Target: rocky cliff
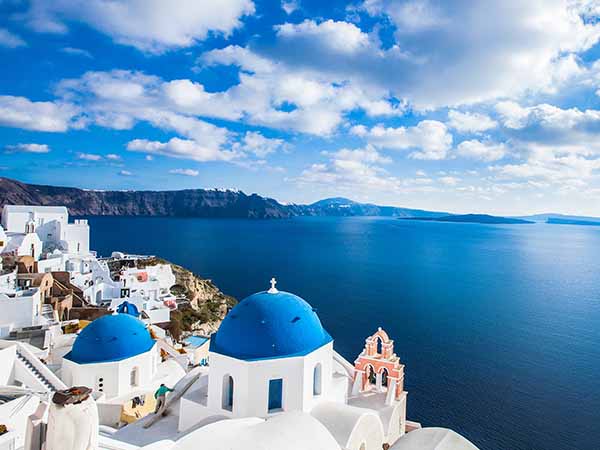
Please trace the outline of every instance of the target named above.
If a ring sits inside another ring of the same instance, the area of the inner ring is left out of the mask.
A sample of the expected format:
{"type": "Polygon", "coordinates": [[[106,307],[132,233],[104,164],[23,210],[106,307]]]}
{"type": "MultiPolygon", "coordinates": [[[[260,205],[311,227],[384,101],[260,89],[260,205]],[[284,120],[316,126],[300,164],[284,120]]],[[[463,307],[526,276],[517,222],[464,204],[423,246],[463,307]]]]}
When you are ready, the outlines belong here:
{"type": "Polygon", "coordinates": [[[248,195],[240,191],[208,189],[191,189],[175,191],[104,191],[86,190],[75,188],[28,184],[6,178],[0,178],[0,207],[6,204],[51,205],[66,206],[72,216],[109,216],[113,215],[130,216],[163,216],[221,218],[250,218],[254,219],[283,218],[298,216],[377,216],[400,217],[428,217],[444,215],[446,213],[354,202],[343,198],[334,198],[322,200],[308,205],[294,204],[284,205],[273,199],[255,194],[248,195]]]}
{"type": "Polygon", "coordinates": [[[219,217],[274,218],[283,218],[292,216],[292,210],[272,199],[263,197],[256,194],[247,195],[240,191],[195,189],[175,191],[94,191],[75,188],[28,184],[5,178],[0,178],[0,206],[7,204],[50,205],[66,206],[71,215],[80,216],[108,215],[141,216],[219,217]]]}
{"type": "MultiPolygon", "coordinates": [[[[176,284],[171,288],[171,292],[181,298],[186,298],[187,302],[178,301],[178,310],[172,311],[170,329],[172,335],[178,339],[183,334],[194,331],[207,335],[217,330],[222,320],[230,309],[237,303],[236,299],[223,293],[211,280],[205,279],[183,267],[157,257],[135,260],[135,266],[141,268],[161,264],[170,264],[176,278],[176,284]]],[[[126,264],[131,268],[132,261],[110,261],[109,266],[112,273],[120,270],[119,264],[126,264]]]]}

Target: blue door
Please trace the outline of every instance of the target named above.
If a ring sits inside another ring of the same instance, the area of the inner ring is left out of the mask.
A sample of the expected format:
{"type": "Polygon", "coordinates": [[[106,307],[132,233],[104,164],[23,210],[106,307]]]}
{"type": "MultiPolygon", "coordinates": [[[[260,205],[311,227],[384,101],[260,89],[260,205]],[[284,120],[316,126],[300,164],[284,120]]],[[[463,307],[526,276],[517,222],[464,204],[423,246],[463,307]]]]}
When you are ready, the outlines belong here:
{"type": "Polygon", "coordinates": [[[269,393],[268,408],[269,412],[282,409],[282,402],[283,380],[281,379],[274,379],[269,381],[269,393]]]}

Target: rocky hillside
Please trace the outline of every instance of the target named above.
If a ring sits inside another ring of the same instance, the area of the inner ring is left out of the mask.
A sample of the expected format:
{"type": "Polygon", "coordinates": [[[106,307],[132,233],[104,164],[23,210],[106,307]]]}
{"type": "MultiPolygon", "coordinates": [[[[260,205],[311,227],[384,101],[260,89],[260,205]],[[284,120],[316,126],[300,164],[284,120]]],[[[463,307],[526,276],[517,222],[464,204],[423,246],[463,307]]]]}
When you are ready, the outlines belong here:
{"type": "Polygon", "coordinates": [[[444,215],[448,213],[435,212],[355,202],[344,198],[334,198],[322,200],[308,205],[295,204],[285,205],[273,199],[254,194],[248,195],[240,191],[207,189],[193,189],[174,191],[102,191],[84,190],[76,188],[28,184],[6,178],[0,178],[0,207],[5,204],[53,205],[66,206],[72,216],[108,216],[112,215],[131,216],[163,216],[221,218],[250,218],[255,219],[278,218],[287,218],[297,216],[377,216],[400,217],[428,217],[444,215]]]}
{"type": "MultiPolygon", "coordinates": [[[[189,303],[179,303],[177,310],[171,313],[171,321],[170,332],[177,338],[188,332],[197,331],[207,335],[217,330],[222,320],[230,309],[237,303],[236,299],[223,293],[211,280],[202,278],[185,268],[160,258],[153,257],[134,261],[135,267],[142,268],[159,264],[170,264],[176,278],[176,283],[171,289],[172,293],[180,297],[185,297],[189,303]]],[[[109,265],[111,272],[117,272],[121,269],[117,265],[126,263],[128,267],[132,267],[132,261],[110,261],[109,265]]]]}

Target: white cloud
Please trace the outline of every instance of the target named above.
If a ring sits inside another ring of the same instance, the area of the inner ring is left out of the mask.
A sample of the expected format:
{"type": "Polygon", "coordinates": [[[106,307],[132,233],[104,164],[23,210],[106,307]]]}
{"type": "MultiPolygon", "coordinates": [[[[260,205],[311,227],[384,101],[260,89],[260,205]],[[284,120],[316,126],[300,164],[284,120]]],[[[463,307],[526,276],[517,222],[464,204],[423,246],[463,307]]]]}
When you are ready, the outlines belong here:
{"type": "Polygon", "coordinates": [[[89,161],[100,161],[102,158],[102,156],[97,154],[87,153],[78,153],[77,156],[78,159],[89,161]]]}
{"type": "Polygon", "coordinates": [[[260,158],[263,158],[272,153],[286,146],[284,139],[265,138],[261,133],[248,131],[245,134],[241,142],[234,145],[233,149],[251,153],[260,158]]]}
{"type": "Polygon", "coordinates": [[[229,161],[233,159],[238,155],[234,151],[222,150],[217,146],[211,145],[206,145],[200,142],[189,139],[181,139],[175,137],[166,142],[152,141],[144,139],[137,139],[130,141],[127,145],[127,150],[166,156],[181,159],[187,159],[201,162],[214,161],[229,161]]]}
{"type": "Polygon", "coordinates": [[[178,168],[179,169],[173,169],[169,171],[170,172],[168,173],[181,175],[194,177],[199,175],[199,170],[178,168]]]}
{"type": "Polygon", "coordinates": [[[133,173],[130,171],[126,170],[122,170],[118,172],[118,175],[123,176],[127,176],[125,177],[132,176],[133,176],[133,173]]]}
{"type": "Polygon", "coordinates": [[[20,143],[15,145],[10,145],[6,147],[8,151],[12,152],[16,152],[16,151],[20,152],[35,153],[49,153],[50,149],[47,144],[27,143],[20,143]]]}
{"type": "Polygon", "coordinates": [[[397,190],[401,185],[400,180],[387,174],[381,166],[390,162],[389,158],[382,157],[373,146],[357,149],[342,149],[335,152],[327,152],[323,154],[329,158],[328,164],[316,163],[305,169],[297,180],[300,184],[323,185],[333,185],[343,190],[353,189],[384,190],[397,190]]]}
{"type": "Polygon", "coordinates": [[[457,148],[458,154],[463,157],[473,159],[484,161],[495,161],[501,159],[506,155],[507,151],[505,144],[499,143],[483,142],[479,140],[468,140],[460,143],[457,148]]]}
{"type": "Polygon", "coordinates": [[[454,2],[367,0],[362,8],[379,20],[389,19],[396,27],[393,45],[383,48],[375,33],[368,34],[348,22],[306,21],[301,24],[285,24],[277,28],[277,40],[269,52],[297,70],[311,70],[336,79],[342,78],[362,86],[374,86],[387,91],[397,98],[406,99],[419,110],[480,102],[503,97],[515,97],[527,92],[551,91],[580,72],[581,63],[576,56],[593,46],[600,38],[600,22],[585,17],[585,6],[592,4],[594,0],[571,2],[560,0],[507,0],[499,2],[460,0],[454,2]]]}
{"type": "Polygon", "coordinates": [[[11,32],[4,28],[0,28],[0,47],[3,47],[12,49],[25,46],[27,45],[25,41],[17,35],[11,32]]]}
{"type": "Polygon", "coordinates": [[[283,0],[281,1],[281,5],[282,9],[286,12],[287,15],[293,14],[292,13],[300,8],[300,4],[299,0],[283,0]]]}
{"type": "Polygon", "coordinates": [[[78,108],[69,103],[57,102],[33,102],[28,99],[23,97],[7,96],[0,96],[0,125],[1,125],[37,131],[62,132],[70,128],[80,128],[84,125],[76,119],[79,112],[78,108]]]}
{"type": "Polygon", "coordinates": [[[88,51],[80,48],[70,47],[64,47],[60,50],[64,53],[72,55],[85,57],[90,59],[93,58],[92,54],[88,51]]]}
{"type": "MultiPolygon", "coordinates": [[[[248,123],[318,135],[330,135],[343,121],[345,115],[354,110],[363,110],[370,116],[398,116],[405,112],[405,104],[394,104],[389,100],[387,91],[346,82],[343,78],[337,79],[314,72],[300,70],[281,63],[275,58],[271,59],[257,54],[248,49],[229,45],[226,49],[208,51],[199,58],[199,64],[204,67],[219,65],[234,65],[240,68],[240,83],[219,94],[209,106],[214,110],[219,110],[218,100],[227,101],[229,110],[244,116],[248,123]]],[[[295,28],[285,25],[277,31],[286,35],[296,33],[295,28]]],[[[355,43],[340,40],[329,45],[352,47],[355,43]]],[[[308,28],[314,27],[309,23],[308,28]]]]}
{"type": "Polygon", "coordinates": [[[453,186],[457,185],[460,181],[460,179],[456,177],[450,176],[445,176],[438,179],[443,184],[447,186],[453,186]]]}
{"type": "Polygon", "coordinates": [[[107,154],[106,157],[107,159],[112,160],[119,160],[122,158],[119,155],[115,154],[107,154]]]}
{"type": "Polygon", "coordinates": [[[423,120],[415,126],[409,127],[400,127],[396,128],[379,125],[373,127],[368,131],[363,127],[353,127],[351,131],[364,138],[370,143],[378,147],[384,148],[401,150],[410,149],[415,151],[409,155],[415,159],[422,159],[437,160],[446,158],[448,151],[451,147],[452,143],[452,136],[448,131],[446,125],[441,122],[432,120],[423,120]]]}
{"type": "Polygon", "coordinates": [[[354,54],[370,48],[370,44],[368,35],[355,25],[347,22],[342,22],[330,20],[318,23],[312,20],[306,20],[299,24],[286,23],[275,27],[278,37],[295,41],[302,40],[309,44],[313,41],[317,41],[322,45],[322,49],[337,53],[348,54],[354,54]]]}
{"type": "Polygon", "coordinates": [[[34,30],[41,32],[63,33],[67,31],[67,21],[80,21],[110,36],[118,43],[133,46],[143,51],[157,53],[174,48],[188,47],[204,39],[211,33],[227,35],[241,26],[241,17],[255,13],[252,0],[222,0],[218,2],[210,0],[179,0],[175,8],[171,3],[160,0],[133,0],[126,2],[107,2],[103,0],[32,0],[26,19],[34,30]]]}
{"type": "Polygon", "coordinates": [[[487,115],[478,113],[461,112],[454,110],[450,110],[448,113],[448,126],[456,130],[461,133],[477,133],[495,128],[498,124],[487,115]]]}

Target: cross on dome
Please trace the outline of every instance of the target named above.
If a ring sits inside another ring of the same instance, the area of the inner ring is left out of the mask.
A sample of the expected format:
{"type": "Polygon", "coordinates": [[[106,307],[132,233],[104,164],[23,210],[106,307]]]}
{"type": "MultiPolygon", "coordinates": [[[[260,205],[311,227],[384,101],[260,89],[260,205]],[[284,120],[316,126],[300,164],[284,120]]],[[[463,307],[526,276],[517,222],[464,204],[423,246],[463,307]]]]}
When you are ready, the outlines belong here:
{"type": "Polygon", "coordinates": [[[277,283],[276,279],[274,277],[270,280],[271,286],[271,287],[267,292],[271,294],[275,294],[279,292],[276,288],[275,286],[277,283]]]}

